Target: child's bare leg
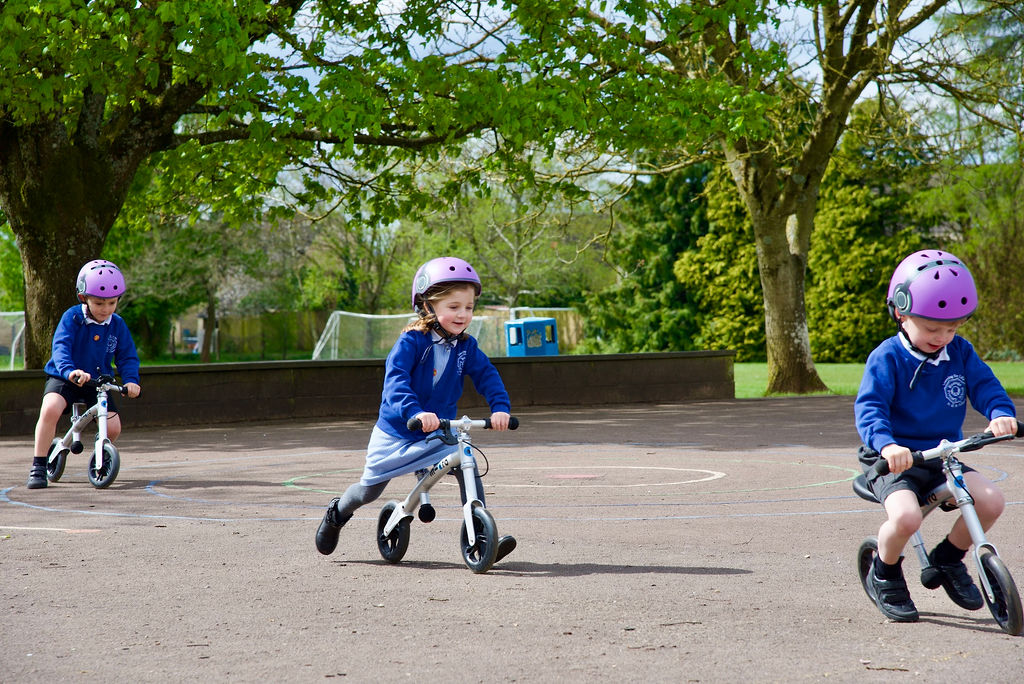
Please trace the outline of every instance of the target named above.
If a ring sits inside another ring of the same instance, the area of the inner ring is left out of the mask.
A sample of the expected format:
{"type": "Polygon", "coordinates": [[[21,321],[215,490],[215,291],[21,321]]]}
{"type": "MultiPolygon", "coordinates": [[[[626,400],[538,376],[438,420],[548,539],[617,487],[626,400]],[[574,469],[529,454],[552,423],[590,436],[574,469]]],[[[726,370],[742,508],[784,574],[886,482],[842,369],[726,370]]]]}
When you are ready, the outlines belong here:
{"type": "Polygon", "coordinates": [[[67,404],[64,398],[58,393],[49,392],[43,395],[40,411],[35,430],[34,453],[28,480],[26,484],[28,489],[46,488],[48,482],[46,461],[48,452],[55,435],[57,423],[67,404]]]}
{"type": "MultiPolygon", "coordinates": [[[[964,474],[964,482],[974,501],[974,507],[983,529],[987,531],[994,524],[1001,514],[1005,506],[1005,499],[1001,491],[989,480],[978,472],[971,471],[964,474]]],[[[948,537],[950,543],[962,550],[968,550],[972,543],[969,531],[962,517],[958,517],[948,537]]]]}
{"type": "Polygon", "coordinates": [[[904,548],[912,535],[921,528],[922,516],[916,495],[908,490],[897,490],[886,497],[884,505],[888,518],[880,527],[878,537],[878,555],[881,561],[889,566],[897,563],[904,548]]]}
{"type": "Polygon", "coordinates": [[[887,519],[879,528],[877,553],[867,579],[877,606],[885,616],[893,620],[903,622],[916,621],[920,616],[910,596],[902,570],[902,552],[907,542],[920,527],[923,517],[915,494],[908,490],[896,490],[887,496],[884,502],[887,519]]]}
{"type": "Polygon", "coordinates": [[[63,397],[57,393],[52,392],[44,395],[40,409],[40,413],[35,430],[34,456],[43,458],[47,456],[51,444],[55,436],[57,424],[67,404],[63,397]]]}
{"type": "Polygon", "coordinates": [[[120,434],[122,429],[121,422],[118,414],[109,414],[107,421],[107,435],[110,441],[115,441],[120,434]]]}

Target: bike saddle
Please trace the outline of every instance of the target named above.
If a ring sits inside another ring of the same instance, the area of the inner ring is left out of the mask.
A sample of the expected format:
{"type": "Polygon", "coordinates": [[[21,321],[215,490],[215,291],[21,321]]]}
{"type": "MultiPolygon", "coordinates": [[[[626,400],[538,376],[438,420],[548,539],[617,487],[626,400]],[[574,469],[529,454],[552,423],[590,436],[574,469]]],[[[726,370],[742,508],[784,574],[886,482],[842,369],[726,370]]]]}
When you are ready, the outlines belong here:
{"type": "Polygon", "coordinates": [[[878,500],[868,485],[864,474],[860,474],[853,480],[852,485],[853,491],[861,498],[875,503],[879,503],[878,500]]]}

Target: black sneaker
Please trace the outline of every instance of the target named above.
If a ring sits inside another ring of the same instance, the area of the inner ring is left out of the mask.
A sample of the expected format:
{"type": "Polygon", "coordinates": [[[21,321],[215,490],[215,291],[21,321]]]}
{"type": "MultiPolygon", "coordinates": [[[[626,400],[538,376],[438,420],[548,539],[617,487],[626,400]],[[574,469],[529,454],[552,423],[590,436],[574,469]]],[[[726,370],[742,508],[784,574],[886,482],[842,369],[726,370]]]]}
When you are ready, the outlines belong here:
{"type": "Polygon", "coordinates": [[[324,555],[330,555],[336,548],[338,542],[340,530],[351,517],[351,515],[342,519],[337,512],[336,505],[340,499],[336,497],[330,501],[322,521],[317,531],[315,541],[317,550],[324,555]]]}
{"type": "Polygon", "coordinates": [[[507,556],[516,548],[517,544],[516,540],[512,535],[507,535],[500,538],[498,542],[496,554],[494,563],[496,563],[507,556]]]}
{"type": "Polygon", "coordinates": [[[27,482],[26,487],[29,489],[47,488],[48,484],[47,476],[45,467],[32,467],[27,482]]]}
{"type": "Polygon", "coordinates": [[[905,579],[901,575],[900,579],[884,580],[878,577],[872,568],[868,573],[868,580],[878,608],[887,618],[897,622],[917,622],[919,614],[910,596],[905,579]]]}
{"type": "Polygon", "coordinates": [[[984,601],[980,591],[971,578],[964,563],[960,560],[953,564],[939,564],[934,561],[933,554],[929,554],[929,560],[938,572],[941,584],[952,601],[965,610],[978,610],[984,606],[984,601]]]}

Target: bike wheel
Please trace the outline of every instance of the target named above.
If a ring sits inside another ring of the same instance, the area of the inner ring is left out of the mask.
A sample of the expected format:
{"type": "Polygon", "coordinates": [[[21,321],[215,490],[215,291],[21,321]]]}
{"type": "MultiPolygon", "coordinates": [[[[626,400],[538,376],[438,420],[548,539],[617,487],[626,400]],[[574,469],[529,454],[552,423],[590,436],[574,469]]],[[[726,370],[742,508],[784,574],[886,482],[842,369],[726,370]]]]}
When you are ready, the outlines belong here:
{"type": "Polygon", "coordinates": [[[470,541],[465,520],[462,525],[461,540],[462,555],[467,566],[475,573],[483,573],[488,571],[494,564],[497,551],[498,536],[496,526],[492,516],[487,510],[481,507],[473,508],[472,514],[474,527],[473,537],[470,541]]]}
{"type": "Polygon", "coordinates": [[[867,538],[862,542],[858,551],[857,560],[857,565],[862,587],[869,598],[874,603],[876,599],[868,581],[869,573],[873,572],[873,566],[874,560],[877,554],[878,542],[876,537],[872,536],[867,538]]]}
{"type": "Polygon", "coordinates": [[[990,599],[989,595],[983,591],[987,603],[991,613],[1004,632],[1015,636],[1020,634],[1024,628],[1024,619],[1019,592],[1009,572],[1000,558],[993,553],[989,552],[980,556],[980,565],[990,585],[994,596],[990,599]]]}
{"type": "Polygon", "coordinates": [[[47,479],[51,482],[55,482],[59,481],[64,472],[68,455],[68,449],[60,446],[60,440],[55,439],[51,445],[47,457],[47,479]]]}
{"type": "Polygon", "coordinates": [[[377,532],[377,543],[380,554],[387,562],[397,563],[403,558],[407,550],[410,538],[410,522],[408,518],[402,518],[389,535],[385,536],[383,531],[394,510],[400,505],[395,502],[388,502],[382,509],[378,517],[377,532]]]}
{"type": "Polygon", "coordinates": [[[120,466],[119,452],[113,444],[108,442],[103,445],[103,465],[97,470],[95,456],[90,459],[88,473],[89,481],[97,488],[105,488],[110,486],[114,481],[118,474],[120,466]]]}

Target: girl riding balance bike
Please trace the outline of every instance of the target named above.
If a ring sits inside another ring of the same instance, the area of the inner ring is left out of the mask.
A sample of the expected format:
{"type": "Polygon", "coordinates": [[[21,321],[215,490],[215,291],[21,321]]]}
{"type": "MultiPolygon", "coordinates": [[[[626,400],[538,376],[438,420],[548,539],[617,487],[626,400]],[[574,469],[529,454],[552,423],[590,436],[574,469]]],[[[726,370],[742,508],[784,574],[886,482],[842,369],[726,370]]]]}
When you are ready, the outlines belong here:
{"type": "MultiPolygon", "coordinates": [[[[331,500],[316,533],[316,549],[327,556],[335,551],[341,530],[358,508],[379,498],[392,478],[434,467],[453,447],[428,437],[441,427],[442,419],[454,419],[466,375],[491,408],[490,428],[502,431],[510,428],[510,399],[498,371],[467,331],[481,290],[481,281],[475,269],[461,258],[443,257],[428,261],[418,269],[412,282],[411,305],[418,318],[403,330],[387,358],[379,415],[370,437],[362,477],[340,496],[331,500]],[[415,419],[419,429],[410,429],[409,422],[415,419]]],[[[458,467],[452,473],[458,478],[464,505],[466,501],[467,478],[471,478],[482,505],[484,494],[476,467],[466,471],[458,467]]],[[[506,536],[497,541],[494,563],[508,555],[516,546],[514,537],[506,536]]]]}

